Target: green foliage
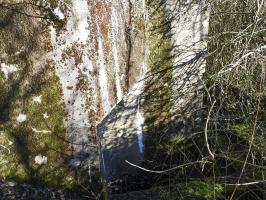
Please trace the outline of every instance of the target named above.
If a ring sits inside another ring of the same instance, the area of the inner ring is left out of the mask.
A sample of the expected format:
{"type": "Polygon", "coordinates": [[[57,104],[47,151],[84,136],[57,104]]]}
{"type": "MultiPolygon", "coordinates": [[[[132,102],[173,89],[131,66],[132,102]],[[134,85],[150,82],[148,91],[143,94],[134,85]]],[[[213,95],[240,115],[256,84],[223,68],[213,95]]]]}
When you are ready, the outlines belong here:
{"type": "MultiPolygon", "coordinates": [[[[216,103],[210,115],[210,121],[208,125],[208,140],[211,150],[216,153],[216,159],[212,171],[213,176],[236,177],[235,180],[228,180],[228,182],[235,182],[239,178],[243,183],[250,179],[261,180],[265,170],[261,167],[265,161],[265,135],[262,130],[265,125],[265,112],[262,105],[265,98],[265,90],[261,83],[264,78],[262,62],[264,62],[262,55],[254,50],[259,48],[264,44],[261,33],[265,23],[253,17],[256,15],[265,16],[265,9],[259,11],[255,1],[235,1],[222,1],[211,1],[212,11],[210,21],[208,48],[208,55],[206,73],[204,79],[207,84],[209,93],[206,97],[205,105],[209,110],[215,99],[216,103]],[[257,96],[264,90],[264,97],[257,96]],[[244,169],[243,174],[239,173],[244,169]],[[251,57],[246,55],[252,54],[251,57]]],[[[235,198],[240,195],[240,191],[248,193],[246,188],[239,186],[235,198]]],[[[226,191],[226,195],[231,196],[235,186],[226,191]]],[[[259,194],[259,192],[249,188],[254,194],[259,194]]]]}
{"type": "Polygon", "coordinates": [[[221,184],[217,184],[214,186],[211,182],[193,181],[192,182],[176,184],[174,188],[169,191],[165,188],[161,188],[160,192],[161,198],[163,200],[175,200],[180,198],[188,200],[209,200],[214,199],[214,195],[215,195],[215,199],[221,197],[221,193],[222,193],[224,188],[221,184]]]}
{"type": "Polygon", "coordinates": [[[248,135],[252,132],[251,131],[250,127],[246,124],[235,124],[237,125],[233,125],[234,130],[236,131],[238,136],[246,140],[248,140],[250,135],[248,135]]]}
{"type": "MultiPolygon", "coordinates": [[[[146,157],[151,164],[147,163],[147,168],[162,170],[187,163],[194,160],[208,160],[206,164],[195,164],[172,172],[169,176],[160,176],[159,181],[169,178],[169,189],[162,188],[161,193],[162,199],[201,199],[229,199],[235,187],[226,183],[237,183],[241,170],[245,168],[239,182],[248,182],[252,180],[263,180],[265,173],[265,161],[266,139],[265,132],[266,128],[265,99],[265,71],[265,52],[256,50],[265,44],[265,19],[265,9],[258,10],[257,1],[226,1],[208,1],[211,8],[210,18],[206,72],[203,78],[207,88],[204,99],[202,125],[195,135],[190,132],[186,134],[181,134],[177,137],[172,137],[171,120],[174,114],[168,108],[172,107],[171,96],[171,86],[168,91],[163,85],[171,83],[171,70],[172,65],[170,57],[171,45],[170,37],[165,37],[167,26],[162,27],[161,23],[166,21],[161,1],[148,1],[150,15],[148,26],[151,52],[149,56],[148,65],[153,72],[160,71],[160,73],[155,73],[148,81],[148,88],[153,92],[146,96],[146,105],[149,112],[145,113],[145,123],[149,124],[146,131],[153,136],[148,138],[146,147],[152,144],[152,148],[146,148],[146,157]],[[208,136],[207,140],[216,158],[212,159],[206,147],[205,132],[208,136]],[[205,122],[214,101],[215,105],[210,113],[210,119],[206,130],[205,122]],[[214,177],[218,177],[215,187],[211,181],[214,177]],[[189,180],[188,184],[183,182],[189,180]]],[[[249,200],[249,194],[253,192],[260,196],[262,191],[257,191],[252,187],[245,187],[239,186],[235,194],[249,200]]]]}

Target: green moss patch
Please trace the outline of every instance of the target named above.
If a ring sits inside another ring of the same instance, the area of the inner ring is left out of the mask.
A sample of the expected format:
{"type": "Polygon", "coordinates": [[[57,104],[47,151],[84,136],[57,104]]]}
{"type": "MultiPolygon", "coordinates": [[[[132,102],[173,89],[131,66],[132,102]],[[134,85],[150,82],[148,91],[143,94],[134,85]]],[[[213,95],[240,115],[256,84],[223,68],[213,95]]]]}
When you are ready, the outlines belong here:
{"type": "Polygon", "coordinates": [[[0,30],[0,39],[1,45],[0,52],[7,57],[0,62],[8,64],[16,64],[18,67],[18,71],[13,73],[7,80],[0,72],[0,137],[0,179],[11,180],[17,182],[26,182],[65,189],[74,189],[76,185],[75,170],[68,167],[68,162],[72,155],[72,149],[68,139],[64,125],[64,119],[66,115],[64,108],[59,80],[55,73],[53,64],[48,62],[44,64],[42,55],[50,49],[49,32],[46,22],[15,13],[1,8],[0,15],[7,25],[0,30]],[[41,164],[36,163],[35,158],[39,155],[47,158],[47,163],[41,164]],[[19,122],[18,118],[21,114],[25,115],[26,119],[19,122]],[[40,102],[33,99],[40,96],[40,102]],[[41,28],[47,31],[40,31],[41,28]]]}
{"type": "Polygon", "coordinates": [[[170,191],[164,188],[161,188],[160,193],[161,199],[164,200],[173,200],[181,198],[183,199],[190,200],[209,200],[214,199],[214,194],[216,199],[220,197],[221,197],[221,193],[223,192],[223,185],[219,184],[214,185],[210,183],[212,182],[191,181],[193,182],[175,184],[177,185],[170,191]]]}

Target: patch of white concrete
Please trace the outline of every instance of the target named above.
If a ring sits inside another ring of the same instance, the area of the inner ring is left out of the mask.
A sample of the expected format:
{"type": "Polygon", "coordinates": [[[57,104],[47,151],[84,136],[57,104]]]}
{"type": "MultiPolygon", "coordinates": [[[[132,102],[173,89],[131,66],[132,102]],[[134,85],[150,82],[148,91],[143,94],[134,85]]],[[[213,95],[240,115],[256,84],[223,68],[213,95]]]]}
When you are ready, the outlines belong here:
{"type": "Polygon", "coordinates": [[[8,79],[10,75],[18,71],[18,65],[14,64],[9,64],[1,63],[1,70],[4,74],[5,78],[8,79]]]}
{"type": "Polygon", "coordinates": [[[20,123],[22,123],[26,121],[27,119],[27,115],[22,113],[21,113],[17,116],[16,120],[20,123]]]}
{"type": "Polygon", "coordinates": [[[140,111],[140,107],[139,98],[138,100],[138,108],[136,116],[136,122],[137,130],[138,144],[140,153],[144,153],[144,149],[143,136],[143,132],[142,127],[144,124],[144,119],[143,115],[140,111]]]}
{"type": "Polygon", "coordinates": [[[200,102],[200,96],[196,93],[202,88],[202,84],[199,77],[201,77],[205,71],[205,62],[204,53],[206,50],[207,44],[205,39],[208,33],[209,18],[209,14],[208,5],[203,1],[195,2],[191,0],[188,0],[185,6],[180,3],[175,3],[177,2],[173,0],[168,1],[171,2],[166,11],[176,16],[172,23],[172,35],[173,33],[172,41],[175,48],[173,52],[174,57],[173,61],[174,63],[174,67],[172,73],[173,81],[171,82],[175,83],[172,87],[172,98],[174,102],[172,112],[176,114],[176,111],[181,109],[188,104],[187,102],[199,100],[200,102]],[[196,99],[195,96],[199,96],[196,99]]]}
{"type": "Polygon", "coordinates": [[[58,6],[54,11],[55,15],[59,18],[57,19],[63,20],[65,17],[63,13],[62,12],[58,6]]]}
{"type": "Polygon", "coordinates": [[[118,35],[119,27],[118,19],[119,17],[115,8],[113,7],[112,6],[111,21],[112,25],[111,30],[111,36],[113,52],[114,61],[115,69],[116,88],[117,102],[121,101],[123,94],[121,87],[120,74],[120,68],[118,56],[117,40],[116,40],[118,35]]]}
{"type": "Polygon", "coordinates": [[[36,164],[40,165],[44,165],[47,164],[47,160],[48,161],[46,156],[44,156],[40,154],[36,156],[35,156],[34,160],[36,164]]]}
{"type": "Polygon", "coordinates": [[[105,63],[104,56],[103,48],[103,43],[101,34],[99,30],[99,27],[97,27],[98,37],[98,57],[99,75],[99,80],[101,96],[103,104],[104,114],[110,113],[111,107],[109,99],[108,80],[105,63]]]}
{"type": "MultiPolygon", "coordinates": [[[[59,78],[63,93],[63,98],[67,115],[65,120],[65,124],[70,140],[73,144],[74,150],[77,154],[81,152],[88,152],[88,148],[90,131],[90,122],[88,116],[88,114],[90,107],[86,106],[90,103],[93,107],[94,104],[88,100],[91,95],[90,87],[84,90],[78,87],[80,83],[80,77],[86,77],[85,84],[92,85],[94,81],[91,75],[93,70],[90,55],[90,44],[89,46],[90,31],[88,22],[90,13],[87,0],[76,0],[71,2],[70,12],[66,19],[67,21],[66,30],[61,30],[58,34],[54,27],[50,25],[50,30],[51,42],[53,49],[48,55],[48,59],[54,61],[56,73],[59,78]],[[74,56],[82,58],[80,63],[77,64],[74,56]],[[69,55],[69,52],[74,52],[74,54],[69,55]]],[[[43,114],[44,118],[48,118],[48,114],[43,114]]]]}
{"type": "Polygon", "coordinates": [[[43,113],[42,114],[44,119],[48,119],[49,117],[47,113],[47,112],[43,113]]]}
{"type": "Polygon", "coordinates": [[[37,96],[35,96],[33,97],[33,101],[38,104],[41,104],[42,100],[41,97],[43,96],[41,95],[37,96]]]}

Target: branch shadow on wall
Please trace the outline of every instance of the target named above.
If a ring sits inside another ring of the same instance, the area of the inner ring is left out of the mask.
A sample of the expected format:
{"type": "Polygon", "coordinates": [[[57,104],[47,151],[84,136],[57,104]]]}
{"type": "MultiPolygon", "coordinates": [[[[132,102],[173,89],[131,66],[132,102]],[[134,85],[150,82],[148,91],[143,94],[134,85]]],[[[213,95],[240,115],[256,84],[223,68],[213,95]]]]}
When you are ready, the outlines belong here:
{"type": "MultiPolygon", "coordinates": [[[[150,20],[156,19],[161,20],[159,24],[157,23],[149,30],[150,38],[158,38],[151,50],[153,55],[151,60],[149,60],[149,70],[140,82],[145,82],[140,94],[134,95],[134,88],[132,93],[125,97],[98,126],[98,130],[101,140],[101,169],[106,179],[111,182],[111,193],[124,193],[130,191],[142,190],[156,186],[165,185],[169,184],[169,176],[177,172],[154,174],[141,170],[125,162],[126,160],[132,163],[146,168],[152,170],[164,170],[178,165],[195,161],[199,159],[203,151],[205,151],[204,147],[194,150],[191,146],[186,149],[192,150],[184,156],[181,149],[173,150],[179,142],[182,146],[185,140],[192,144],[195,137],[202,136],[202,126],[204,117],[204,113],[202,105],[203,97],[203,84],[200,78],[204,71],[206,47],[202,47],[202,41],[191,41],[186,47],[177,45],[172,38],[177,34],[172,26],[172,21],[177,19],[175,15],[168,11],[164,0],[151,12],[150,20]],[[144,154],[139,152],[136,122],[136,116],[138,109],[138,99],[140,99],[140,109],[144,114],[145,122],[143,127],[144,143],[144,154]],[[133,103],[129,103],[130,99],[133,103]]],[[[191,176],[203,177],[197,165],[191,173],[191,176]]],[[[154,8],[157,2],[148,2],[148,7],[154,8]]],[[[199,31],[192,29],[193,33],[199,31]]]]}
{"type": "MultiPolygon", "coordinates": [[[[1,54],[0,61],[2,63],[18,65],[18,71],[9,74],[7,78],[0,74],[0,121],[1,143],[1,162],[7,164],[1,166],[0,198],[9,199],[10,194],[18,199],[45,198],[43,199],[60,198],[63,196],[67,199],[80,199],[73,191],[78,192],[77,183],[72,184],[81,176],[75,170],[69,166],[69,160],[73,157],[70,145],[71,143],[66,137],[66,133],[63,126],[63,118],[65,115],[61,99],[61,93],[58,80],[53,74],[53,65],[48,62],[42,62],[42,53],[47,47],[45,43],[45,32],[41,31],[39,26],[32,22],[34,19],[6,9],[0,9],[1,24],[0,28],[1,40],[2,45],[0,49],[1,54]],[[48,160],[47,164],[38,165],[34,160],[37,155],[47,156],[48,160]],[[16,119],[19,113],[25,113],[27,117],[26,122],[19,122],[16,119]],[[42,95],[42,102],[38,105],[33,101],[33,97],[42,95]],[[43,115],[47,110],[51,119],[44,119],[43,115]],[[37,132],[39,126],[45,129],[46,133],[37,132]],[[36,65],[36,55],[40,62],[36,65]],[[59,188],[65,190],[60,192],[59,188]],[[46,127],[46,123],[50,125],[46,127]]],[[[43,22],[43,26],[48,25],[43,22]]]]}

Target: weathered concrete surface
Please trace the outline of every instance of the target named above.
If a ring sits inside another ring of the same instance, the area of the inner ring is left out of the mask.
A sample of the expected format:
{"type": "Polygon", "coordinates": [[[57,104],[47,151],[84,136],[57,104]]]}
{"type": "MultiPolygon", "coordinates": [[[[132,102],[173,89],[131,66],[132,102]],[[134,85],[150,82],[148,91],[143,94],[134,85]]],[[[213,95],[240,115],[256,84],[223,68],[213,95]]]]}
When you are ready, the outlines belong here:
{"type": "Polygon", "coordinates": [[[134,84],[136,80],[142,73],[142,66],[144,51],[144,23],[142,2],[138,0],[122,1],[98,0],[77,0],[61,1],[57,0],[37,1],[17,0],[0,1],[7,4],[20,2],[12,9],[0,9],[1,32],[0,37],[1,44],[0,55],[0,133],[7,136],[1,138],[1,145],[7,146],[1,149],[1,176],[25,180],[26,174],[30,177],[38,175],[47,181],[55,181],[54,185],[59,186],[59,177],[49,176],[45,171],[61,175],[64,182],[71,184],[81,179],[74,179],[74,173],[66,174],[62,169],[82,171],[82,179],[89,179],[98,166],[98,150],[96,132],[96,125],[110,110],[134,84]],[[41,153],[48,158],[47,165],[43,165],[41,171],[34,161],[34,157],[41,153]],[[2,72],[6,66],[13,66],[18,65],[18,72],[13,71],[7,80],[2,72]],[[28,117],[25,123],[18,123],[15,118],[21,113],[28,117]],[[15,11],[17,10],[32,15],[45,15],[46,19],[31,17],[15,11]],[[31,99],[35,96],[42,97],[42,103],[36,103],[31,99]],[[24,168],[36,168],[37,174],[33,173],[29,170],[24,173],[24,168]],[[15,139],[9,137],[9,132],[18,134],[15,139]],[[9,90],[2,90],[4,85],[9,90]],[[7,126],[3,128],[3,121],[7,126]],[[17,142],[23,140],[23,144],[17,142]],[[8,113],[5,117],[3,113],[8,113]],[[11,148],[11,153],[7,154],[11,148]]]}
{"type": "Polygon", "coordinates": [[[139,120],[141,113],[142,92],[143,88],[143,81],[139,81],[132,89],[131,92],[122,99],[113,109],[110,114],[106,116],[103,120],[98,126],[98,132],[100,139],[100,149],[101,169],[104,176],[108,179],[114,179],[120,177],[124,175],[134,174],[136,168],[131,166],[124,161],[128,160],[130,162],[137,164],[142,160],[143,156],[143,152],[142,148],[143,142],[142,138],[140,136],[142,130],[140,126],[142,125],[139,120]]]}
{"type": "Polygon", "coordinates": [[[173,35],[172,39],[174,47],[173,53],[174,57],[173,78],[173,98],[174,104],[173,110],[176,114],[181,113],[182,109],[187,109],[186,115],[189,116],[193,110],[199,108],[202,102],[202,97],[199,90],[203,89],[203,83],[200,79],[205,71],[205,54],[207,47],[206,36],[208,35],[209,17],[209,12],[208,5],[203,1],[199,1],[196,3],[190,0],[183,3],[170,0],[167,8],[169,13],[175,18],[172,22],[172,30],[173,35]],[[188,110],[187,107],[191,107],[188,110]]]}
{"type": "MultiPolygon", "coordinates": [[[[204,87],[201,78],[205,69],[205,61],[204,52],[206,49],[206,44],[204,38],[208,32],[208,21],[209,17],[207,8],[202,2],[198,3],[190,3],[175,6],[176,1],[168,1],[165,8],[165,15],[171,15],[175,16],[171,24],[171,31],[173,35],[171,41],[175,47],[172,52],[173,58],[172,80],[166,83],[166,87],[171,87],[172,92],[169,101],[173,101],[172,106],[168,112],[172,112],[174,116],[171,122],[176,131],[171,130],[171,134],[176,135],[183,129],[183,123],[186,123],[193,112],[200,108],[202,101],[202,96],[199,91],[204,87]]],[[[101,138],[101,165],[104,176],[108,179],[112,179],[120,177],[127,174],[134,174],[135,168],[129,165],[124,160],[130,161],[135,164],[139,164],[143,157],[138,144],[138,136],[137,132],[138,128],[136,121],[138,109],[138,98],[143,87],[141,81],[110,113],[101,123],[98,127],[98,132],[101,138]]],[[[159,90],[148,92],[154,96],[152,101],[161,101],[160,96],[161,91],[159,90]]],[[[157,110],[153,112],[160,114],[165,111],[157,110]]],[[[156,142],[148,145],[157,145],[156,142]]],[[[149,77],[145,80],[149,81],[149,77]]],[[[165,102],[157,102],[161,104],[165,102]]],[[[153,137],[152,135],[147,137],[153,137]]]]}
{"type": "Polygon", "coordinates": [[[59,1],[56,9],[64,14],[65,27],[60,30],[55,26],[51,24],[50,29],[52,47],[52,51],[48,53],[48,60],[54,63],[56,71],[61,83],[63,94],[63,99],[67,116],[65,122],[65,126],[74,150],[74,159],[88,167],[89,163],[97,167],[98,154],[96,134],[96,125],[104,116],[110,112],[111,108],[121,100],[124,94],[133,86],[137,79],[142,73],[142,65],[145,49],[144,44],[143,7],[141,2],[133,0],[129,1],[90,0],[72,0],[66,8],[65,3],[59,1]]]}
{"type": "MultiPolygon", "coordinates": [[[[67,113],[65,126],[69,137],[66,141],[72,143],[73,153],[69,151],[64,152],[75,158],[69,163],[76,167],[83,163],[89,169],[92,163],[96,165],[98,161],[95,130],[96,123],[106,116],[99,126],[99,133],[101,137],[102,166],[106,178],[113,178],[134,172],[135,168],[125,163],[125,159],[137,165],[143,158],[143,142],[142,129],[143,122],[138,105],[142,102],[140,96],[142,88],[141,84],[137,84],[128,95],[121,100],[123,95],[132,88],[137,78],[143,74],[143,67],[145,51],[145,36],[144,26],[145,0],[118,1],[100,0],[72,0],[70,4],[59,1],[53,5],[45,5],[53,12],[59,12],[63,28],[52,22],[44,37],[50,34],[51,45],[49,44],[42,50],[33,46],[43,40],[37,38],[35,33],[42,32],[38,24],[32,23],[35,27],[29,40],[21,39],[22,45],[11,54],[21,63],[20,54],[29,56],[29,52],[23,52],[25,46],[33,51],[31,62],[25,64],[25,70],[29,71],[28,66],[33,65],[31,70],[35,73],[48,65],[56,69],[56,73],[59,78],[63,94],[62,100],[67,113]],[[111,110],[110,109],[119,102],[118,106],[111,110]]],[[[169,6],[169,13],[176,14],[176,21],[172,22],[174,35],[173,42],[177,47],[173,53],[175,65],[173,75],[174,88],[172,96],[174,100],[173,112],[180,114],[179,110],[185,106],[191,108],[190,104],[196,100],[200,75],[204,72],[204,67],[202,55],[205,43],[201,41],[206,31],[208,16],[202,12],[204,8],[201,4],[186,8],[181,6],[174,10],[175,6],[169,6]]],[[[28,79],[19,84],[20,87],[29,86],[28,79]]],[[[25,33],[25,26],[9,35],[19,32],[25,33]]],[[[27,127],[31,131],[32,122],[28,122],[27,127]]],[[[50,116],[58,111],[51,111],[50,116]]],[[[35,145],[40,147],[41,142],[35,145]]],[[[11,56],[7,58],[0,58],[9,60],[11,56]]],[[[38,94],[39,90],[33,92],[38,94]]]]}

